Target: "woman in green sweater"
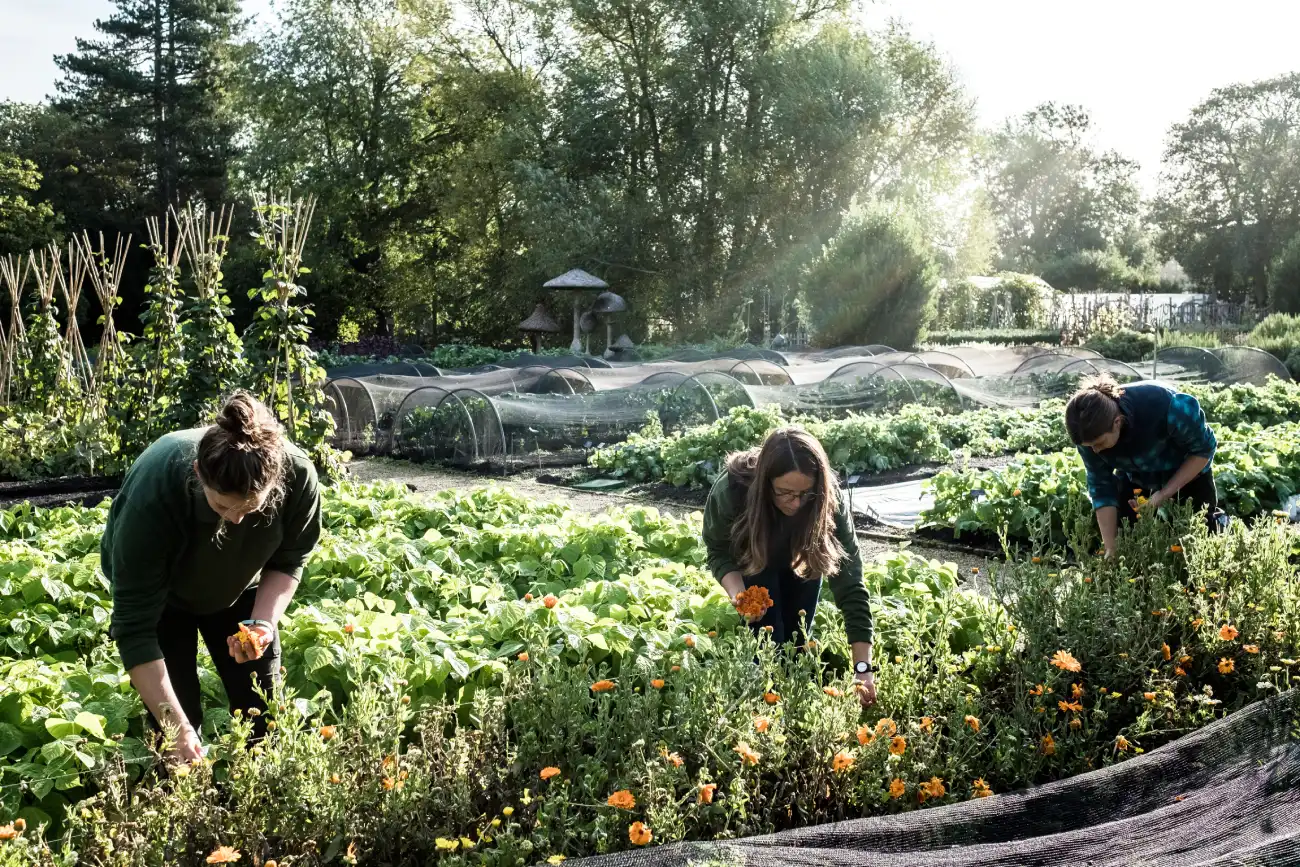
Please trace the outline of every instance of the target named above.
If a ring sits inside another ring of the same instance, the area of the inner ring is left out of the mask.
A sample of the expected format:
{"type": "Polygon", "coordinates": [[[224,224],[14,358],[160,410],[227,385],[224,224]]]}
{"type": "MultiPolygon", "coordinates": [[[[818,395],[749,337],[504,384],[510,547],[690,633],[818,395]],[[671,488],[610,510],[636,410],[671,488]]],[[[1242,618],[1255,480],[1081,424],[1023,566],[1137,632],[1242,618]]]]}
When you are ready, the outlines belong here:
{"type": "Polygon", "coordinates": [[[771,432],[761,448],[729,456],[726,470],[711,489],[704,514],[703,535],[712,572],[737,606],[741,592],[754,587],[765,587],[773,605],[760,617],[749,621],[752,629],[769,631],[775,643],[799,642],[810,635],[824,575],[843,615],[864,707],[874,703],[876,695],[872,657],[872,617],[852,522],[824,450],[813,436],[794,427],[771,432]]]}
{"type": "MultiPolygon", "coordinates": [[[[243,392],[227,400],[213,426],[167,434],[151,445],[128,470],[121,491],[112,503],[101,546],[101,566],[112,587],[114,607],[110,631],[132,682],[156,724],[177,731],[170,757],[189,762],[204,755],[199,735],[203,717],[197,659],[200,635],[224,684],[232,710],[265,709],[253,685],[269,693],[279,676],[280,654],[277,624],[295,593],[303,564],[320,537],[320,496],[316,471],[306,454],[284,439],[279,423],[264,405],[243,392]]],[[[265,733],[265,717],[255,718],[255,736],[265,733]]]]}

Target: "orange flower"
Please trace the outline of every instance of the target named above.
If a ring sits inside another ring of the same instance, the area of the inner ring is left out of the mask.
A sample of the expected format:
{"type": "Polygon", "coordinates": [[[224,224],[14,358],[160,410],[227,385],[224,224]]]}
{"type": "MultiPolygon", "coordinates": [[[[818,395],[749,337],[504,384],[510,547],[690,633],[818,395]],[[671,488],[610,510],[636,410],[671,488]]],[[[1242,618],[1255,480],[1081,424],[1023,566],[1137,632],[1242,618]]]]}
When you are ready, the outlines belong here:
{"type": "Polygon", "coordinates": [[[323,740],[328,741],[332,739],[336,734],[336,727],[333,725],[327,725],[320,728],[319,733],[323,740]]]}
{"type": "Polygon", "coordinates": [[[1077,659],[1066,650],[1058,650],[1051,659],[1050,663],[1059,669],[1072,672],[1080,672],[1081,666],[1077,659]]]}
{"type": "Polygon", "coordinates": [[[932,731],[932,725],[933,721],[931,717],[921,717],[919,725],[921,731],[928,733],[932,731]]]}
{"type": "Polygon", "coordinates": [[[1171,660],[1171,650],[1168,644],[1164,643],[1162,646],[1162,651],[1163,659],[1167,661],[1171,660]]]}
{"type": "Polygon", "coordinates": [[[893,755],[901,755],[905,752],[907,744],[905,737],[898,735],[892,738],[890,743],[889,752],[893,755]]]}
{"type": "Polygon", "coordinates": [[[1021,496],[1021,489],[1017,488],[1013,490],[1013,497],[1017,497],[1021,496]]]}
{"type": "Polygon", "coordinates": [[[653,836],[650,828],[640,821],[636,821],[629,828],[629,839],[634,845],[641,846],[648,845],[651,841],[653,836]]]}
{"type": "Polygon", "coordinates": [[[1143,695],[1144,699],[1148,701],[1155,701],[1157,696],[1155,692],[1144,692],[1143,695]]]}
{"type": "Polygon", "coordinates": [[[1177,676],[1186,676],[1186,672],[1182,666],[1176,666],[1174,671],[1177,676]]]}
{"type": "Polygon", "coordinates": [[[906,790],[905,784],[900,778],[895,778],[890,782],[889,793],[890,798],[897,799],[903,796],[906,790]]]}
{"type": "Polygon", "coordinates": [[[355,628],[353,624],[349,623],[344,626],[343,630],[346,635],[350,635],[354,634],[355,628]]]}
{"type": "Polygon", "coordinates": [[[974,798],[986,798],[993,794],[992,790],[982,778],[978,778],[972,782],[972,793],[974,798]]]}
{"type": "Polygon", "coordinates": [[[882,718],[877,723],[875,727],[875,734],[879,737],[891,737],[897,733],[897,724],[890,718],[882,718]]]}
{"type": "Polygon", "coordinates": [[[669,752],[664,750],[663,755],[666,760],[675,767],[679,768],[683,766],[684,762],[680,755],[675,752],[669,752]]]}
{"type": "Polygon", "coordinates": [[[759,733],[765,733],[769,730],[771,723],[769,719],[762,717],[756,717],[753,722],[754,729],[759,733]]]}
{"type": "Polygon", "coordinates": [[[1055,743],[1053,736],[1049,733],[1041,738],[1041,750],[1044,755],[1050,756],[1054,755],[1056,750],[1055,743]]]}
{"type": "Polygon", "coordinates": [[[680,665],[674,665],[670,668],[672,673],[678,673],[682,670],[680,665]]]}
{"type": "Polygon", "coordinates": [[[1082,721],[1076,717],[1071,719],[1069,725],[1072,731],[1076,731],[1080,730],[1082,726],[1082,721]]]}
{"type": "Polygon", "coordinates": [[[1043,696],[1045,688],[1043,684],[1038,684],[1028,690],[1029,695],[1034,696],[1043,696]]]}
{"type": "Polygon", "coordinates": [[[1184,655],[1179,659],[1179,664],[1186,666],[1192,661],[1192,657],[1189,655],[1184,655]]]}
{"type": "Polygon", "coordinates": [[[663,689],[665,685],[665,681],[662,679],[652,679],[651,686],[656,689],[663,689]]]}
{"type": "Polygon", "coordinates": [[[394,779],[385,777],[383,780],[383,788],[390,791],[394,789],[396,782],[394,779]]]}
{"type": "Polygon", "coordinates": [[[540,773],[541,780],[548,781],[560,775],[562,771],[557,767],[549,766],[542,769],[540,773]]]}
{"type": "Polygon", "coordinates": [[[0,826],[0,841],[9,841],[18,837],[20,832],[18,832],[13,824],[7,824],[9,825],[0,826]]]}
{"type": "Polygon", "coordinates": [[[873,741],[874,737],[869,726],[864,724],[857,729],[857,737],[858,741],[861,746],[867,746],[873,741]]]}
{"type": "Polygon", "coordinates": [[[1226,624],[1221,627],[1218,633],[1219,638],[1224,641],[1231,641],[1237,638],[1238,634],[1238,630],[1230,624],[1226,624]]]}
{"type": "Polygon", "coordinates": [[[341,784],[341,779],[338,773],[332,773],[329,779],[329,782],[334,785],[341,784]]]}
{"type": "Polygon", "coordinates": [[[625,789],[616,791],[607,800],[607,805],[620,809],[630,810],[635,808],[636,802],[634,797],[630,790],[625,789]]]}
{"type": "Polygon", "coordinates": [[[1253,644],[1248,644],[1243,646],[1243,650],[1250,654],[1257,654],[1260,652],[1258,646],[1253,644]]]}
{"type": "Polygon", "coordinates": [[[1201,618],[1196,618],[1191,622],[1192,628],[1199,628],[1205,621],[1201,618]]]}
{"type": "Polygon", "coordinates": [[[533,593],[529,592],[525,594],[524,599],[525,602],[530,602],[534,599],[533,593]]]}
{"type": "Polygon", "coordinates": [[[1073,699],[1080,699],[1085,694],[1085,690],[1080,683],[1074,683],[1071,687],[1071,694],[1073,699]]]}
{"type": "Polygon", "coordinates": [[[845,751],[839,751],[833,758],[832,767],[834,772],[845,772],[852,768],[855,761],[854,757],[845,751]]]}
{"type": "Polygon", "coordinates": [[[1115,745],[1118,751],[1127,751],[1130,746],[1130,742],[1122,735],[1115,738],[1115,745]]]}
{"type": "Polygon", "coordinates": [[[263,636],[259,633],[253,631],[247,625],[240,623],[235,637],[241,646],[255,659],[260,659],[264,652],[263,636]]]}
{"type": "Polygon", "coordinates": [[[711,638],[716,638],[718,634],[716,630],[710,630],[707,635],[711,638]]]}
{"type": "Polygon", "coordinates": [[[776,705],[780,700],[780,696],[773,692],[766,692],[763,696],[763,700],[769,705],[776,705]]]}
{"type": "Polygon", "coordinates": [[[1218,665],[1218,669],[1221,674],[1228,674],[1233,672],[1235,668],[1235,661],[1227,658],[1220,658],[1218,665]]]}
{"type": "Polygon", "coordinates": [[[755,586],[739,593],[736,602],[736,609],[742,616],[749,620],[758,620],[762,618],[774,603],[767,589],[761,586],[755,586]]]}
{"type": "Polygon", "coordinates": [[[520,652],[517,657],[518,661],[523,662],[527,662],[531,659],[527,652],[520,652]]]}
{"type": "Polygon", "coordinates": [[[603,679],[593,683],[591,686],[591,691],[598,693],[615,690],[616,684],[612,681],[607,679],[603,679]]]}
{"type": "Polygon", "coordinates": [[[211,864],[220,864],[233,863],[239,861],[241,857],[241,853],[235,848],[227,846],[220,846],[206,857],[206,863],[211,864]]]}
{"type": "Polygon", "coordinates": [[[761,754],[756,752],[746,742],[741,742],[733,749],[742,759],[745,764],[752,765],[756,765],[761,758],[761,754]]]}
{"type": "Polygon", "coordinates": [[[973,731],[978,733],[980,730],[981,724],[979,719],[972,715],[966,715],[964,719],[965,724],[969,726],[973,731]]]}
{"type": "Polygon", "coordinates": [[[1175,544],[1170,546],[1169,550],[1173,553],[1182,553],[1183,549],[1180,545],[1175,544]]]}
{"type": "Polygon", "coordinates": [[[27,828],[27,824],[24,818],[19,817],[15,819],[12,824],[15,831],[19,834],[21,834],[25,832],[27,828]]]}
{"type": "Polygon", "coordinates": [[[929,798],[942,798],[946,794],[946,790],[941,779],[937,777],[932,777],[929,781],[920,785],[922,800],[929,798]]]}
{"type": "Polygon", "coordinates": [[[1041,561],[1041,557],[1035,556],[1031,558],[1031,562],[1034,564],[1039,564],[1043,561],[1041,561]]]}
{"type": "Polygon", "coordinates": [[[553,609],[558,603],[558,598],[551,594],[548,594],[543,597],[543,605],[548,609],[553,609]]]}
{"type": "Polygon", "coordinates": [[[712,804],[717,785],[711,784],[702,784],[699,789],[698,798],[698,802],[702,804],[712,804]]]}
{"type": "Polygon", "coordinates": [[[980,570],[979,571],[979,567],[971,567],[971,574],[978,574],[980,570]]]}
{"type": "Polygon", "coordinates": [[[1058,707],[1063,712],[1078,712],[1082,710],[1081,704],[1077,702],[1069,702],[1061,700],[1063,701],[1058,701],[1058,707]]]}

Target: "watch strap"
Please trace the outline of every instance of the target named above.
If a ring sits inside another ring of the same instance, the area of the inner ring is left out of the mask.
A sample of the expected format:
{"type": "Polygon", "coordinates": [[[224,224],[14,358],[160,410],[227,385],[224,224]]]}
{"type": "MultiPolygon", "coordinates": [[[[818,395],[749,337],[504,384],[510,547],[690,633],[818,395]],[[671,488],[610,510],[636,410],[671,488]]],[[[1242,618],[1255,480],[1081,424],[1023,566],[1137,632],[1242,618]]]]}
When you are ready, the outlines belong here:
{"type": "Polygon", "coordinates": [[[241,625],[251,627],[256,626],[265,628],[273,634],[277,631],[275,626],[268,621],[261,619],[250,619],[241,621],[241,625]]]}

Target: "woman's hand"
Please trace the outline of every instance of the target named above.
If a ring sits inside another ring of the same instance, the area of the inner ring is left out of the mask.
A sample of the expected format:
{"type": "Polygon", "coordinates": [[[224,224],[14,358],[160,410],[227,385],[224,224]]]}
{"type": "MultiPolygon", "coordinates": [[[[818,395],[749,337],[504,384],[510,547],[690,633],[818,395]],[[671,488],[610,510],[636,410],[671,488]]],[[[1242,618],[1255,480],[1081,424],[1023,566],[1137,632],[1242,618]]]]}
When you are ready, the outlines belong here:
{"type": "Polygon", "coordinates": [[[740,572],[730,572],[723,576],[720,582],[723,589],[728,595],[734,607],[737,603],[739,595],[746,589],[743,576],[740,572]]]}
{"type": "Polygon", "coordinates": [[[185,725],[180,728],[173,746],[167,751],[166,758],[170,764],[185,764],[201,760],[205,754],[205,749],[197,733],[192,727],[185,725]]]}
{"type": "Polygon", "coordinates": [[[863,708],[868,708],[876,702],[877,695],[876,690],[876,686],[873,673],[867,672],[868,673],[855,675],[855,678],[857,682],[855,687],[861,704],[863,708]]]}
{"type": "Polygon", "coordinates": [[[231,657],[241,664],[253,661],[261,657],[261,652],[269,647],[274,637],[274,630],[262,625],[254,625],[247,628],[257,637],[261,648],[255,654],[252,647],[246,645],[239,640],[239,634],[228,636],[227,642],[231,657]]]}

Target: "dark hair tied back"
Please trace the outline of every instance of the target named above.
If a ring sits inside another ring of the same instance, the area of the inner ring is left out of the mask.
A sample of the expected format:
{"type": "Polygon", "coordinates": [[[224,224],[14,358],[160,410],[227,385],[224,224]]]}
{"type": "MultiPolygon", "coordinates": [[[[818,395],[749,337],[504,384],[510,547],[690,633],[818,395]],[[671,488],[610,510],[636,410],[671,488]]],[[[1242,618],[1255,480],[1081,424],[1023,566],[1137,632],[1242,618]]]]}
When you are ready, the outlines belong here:
{"type": "Polygon", "coordinates": [[[1116,418],[1120,415],[1119,399],[1125,391],[1110,374],[1103,374],[1084,379],[1079,388],[1067,403],[1065,411],[1065,423],[1072,442],[1077,446],[1092,442],[1112,429],[1116,418]]]}
{"type": "Polygon", "coordinates": [[[215,421],[201,439],[196,457],[200,481],[207,487],[221,494],[255,499],[267,494],[266,507],[274,508],[282,497],[287,462],[281,425],[269,409],[249,393],[241,391],[233,394],[222,406],[215,421]]]}

